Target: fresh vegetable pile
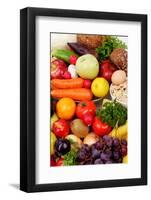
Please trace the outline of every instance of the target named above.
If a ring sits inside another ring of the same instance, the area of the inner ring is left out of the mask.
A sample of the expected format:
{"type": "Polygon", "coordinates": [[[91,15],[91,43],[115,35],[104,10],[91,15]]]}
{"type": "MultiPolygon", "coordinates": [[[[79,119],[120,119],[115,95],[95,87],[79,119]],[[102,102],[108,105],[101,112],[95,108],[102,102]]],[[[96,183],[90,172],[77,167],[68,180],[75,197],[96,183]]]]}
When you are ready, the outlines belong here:
{"type": "Polygon", "coordinates": [[[50,135],[50,166],[68,166],[77,165],[98,164],[127,163],[128,159],[127,151],[128,147],[128,134],[127,103],[127,45],[117,37],[113,36],[87,35],[71,35],[68,42],[66,35],[65,43],[60,44],[60,49],[59,47],[59,43],[54,45],[57,49],[53,47],[53,42],[52,40],[50,69],[51,106],[50,135]]]}

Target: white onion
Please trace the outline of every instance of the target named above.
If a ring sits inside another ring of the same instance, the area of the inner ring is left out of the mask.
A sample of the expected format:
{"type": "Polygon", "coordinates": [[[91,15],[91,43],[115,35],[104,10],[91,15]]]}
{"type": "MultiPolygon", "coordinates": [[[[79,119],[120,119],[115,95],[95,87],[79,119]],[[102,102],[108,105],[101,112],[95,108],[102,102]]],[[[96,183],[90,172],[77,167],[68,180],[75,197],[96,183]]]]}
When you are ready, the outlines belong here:
{"type": "Polygon", "coordinates": [[[89,145],[90,146],[95,143],[99,140],[99,136],[98,136],[94,133],[92,132],[88,134],[84,139],[83,143],[89,145]]]}

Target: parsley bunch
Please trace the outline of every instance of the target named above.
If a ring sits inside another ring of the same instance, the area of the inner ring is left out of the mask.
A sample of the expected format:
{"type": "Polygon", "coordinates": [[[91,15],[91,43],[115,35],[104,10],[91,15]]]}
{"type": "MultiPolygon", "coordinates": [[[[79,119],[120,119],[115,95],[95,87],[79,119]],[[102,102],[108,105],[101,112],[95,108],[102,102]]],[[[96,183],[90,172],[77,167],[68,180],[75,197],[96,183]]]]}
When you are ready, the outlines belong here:
{"type": "Polygon", "coordinates": [[[67,166],[76,165],[77,164],[76,161],[77,155],[77,151],[73,149],[71,150],[66,154],[64,156],[64,165],[67,166]]]}
{"type": "Polygon", "coordinates": [[[121,40],[117,38],[119,37],[113,36],[107,36],[105,41],[100,47],[96,48],[96,52],[98,53],[100,60],[103,60],[109,57],[111,53],[114,49],[119,48],[127,49],[127,45],[121,40]]]}
{"type": "Polygon", "coordinates": [[[116,125],[120,125],[118,126],[125,124],[125,123],[127,119],[127,108],[122,105],[119,103],[115,101],[111,102],[106,102],[103,106],[102,108],[97,109],[96,113],[98,117],[101,117],[102,121],[106,123],[112,127],[113,129],[116,125]]]}

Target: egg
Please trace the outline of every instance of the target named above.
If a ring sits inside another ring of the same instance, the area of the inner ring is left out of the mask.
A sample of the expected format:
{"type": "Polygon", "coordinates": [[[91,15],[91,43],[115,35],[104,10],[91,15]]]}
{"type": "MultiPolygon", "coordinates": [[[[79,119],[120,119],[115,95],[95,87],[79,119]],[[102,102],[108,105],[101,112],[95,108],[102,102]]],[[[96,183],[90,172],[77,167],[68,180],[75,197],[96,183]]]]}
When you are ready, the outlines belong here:
{"type": "Polygon", "coordinates": [[[126,75],[125,71],[121,70],[119,70],[115,71],[112,75],[111,80],[113,84],[118,85],[124,83],[126,80],[126,75]]]}

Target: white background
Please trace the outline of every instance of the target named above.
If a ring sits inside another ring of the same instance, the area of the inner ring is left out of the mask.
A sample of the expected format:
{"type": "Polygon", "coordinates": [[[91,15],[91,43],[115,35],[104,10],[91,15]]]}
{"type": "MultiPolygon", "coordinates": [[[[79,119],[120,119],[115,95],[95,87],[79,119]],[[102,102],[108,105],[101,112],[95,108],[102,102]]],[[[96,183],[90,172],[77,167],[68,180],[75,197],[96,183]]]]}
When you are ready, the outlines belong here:
{"type": "MultiPolygon", "coordinates": [[[[140,3],[132,0],[120,1],[122,0],[106,1],[95,0],[91,1],[73,1],[69,0],[65,1],[60,0],[56,1],[45,0],[41,1],[27,0],[26,1],[18,0],[11,1],[11,0],[1,1],[0,10],[0,137],[0,199],[35,200],[62,199],[82,199],[103,198],[107,200],[110,199],[122,199],[124,200],[136,198],[143,199],[150,199],[151,191],[151,174],[149,170],[149,186],[130,187],[104,189],[88,190],[76,191],[54,192],[48,193],[26,194],[18,190],[19,178],[19,9],[27,6],[48,7],[60,8],[93,10],[104,11],[124,12],[143,13],[149,14],[149,25],[150,21],[150,13],[151,7],[149,4],[150,1],[144,0],[140,3]]],[[[149,156],[148,155],[149,169],[151,168],[151,161],[150,156],[151,146],[150,148],[151,142],[148,142],[149,156]]],[[[148,141],[151,141],[150,133],[148,134],[148,141]]],[[[149,76],[149,87],[151,87],[151,80],[149,76]]],[[[151,121],[151,112],[150,112],[148,121],[151,121]]],[[[149,26],[149,36],[151,33],[151,26],[149,26]]],[[[147,44],[151,44],[150,37],[147,44]]],[[[148,55],[151,55],[150,49],[150,45],[148,55]]],[[[149,92],[149,101],[151,101],[150,96],[149,92]]],[[[149,75],[151,71],[149,66],[149,75]]],[[[148,65],[151,64],[150,59],[148,65]]],[[[151,109],[150,104],[148,109],[151,109]]],[[[148,131],[150,132],[150,126],[148,131]]]]}

